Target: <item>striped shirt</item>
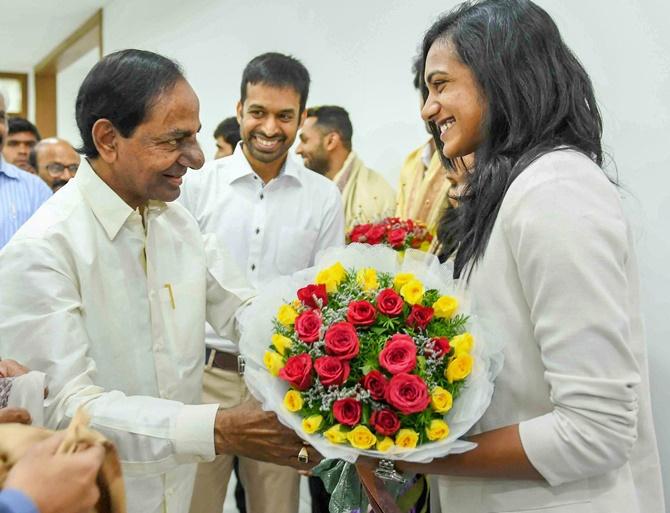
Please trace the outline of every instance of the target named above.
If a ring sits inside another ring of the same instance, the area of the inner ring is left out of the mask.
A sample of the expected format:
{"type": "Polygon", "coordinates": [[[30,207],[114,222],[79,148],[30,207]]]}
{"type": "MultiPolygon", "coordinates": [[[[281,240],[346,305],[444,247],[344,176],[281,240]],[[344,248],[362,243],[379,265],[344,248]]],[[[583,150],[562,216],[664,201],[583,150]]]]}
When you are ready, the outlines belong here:
{"type": "Polygon", "coordinates": [[[6,162],[0,156],[0,249],[4,246],[12,236],[52,194],[51,190],[40,178],[6,162]]]}

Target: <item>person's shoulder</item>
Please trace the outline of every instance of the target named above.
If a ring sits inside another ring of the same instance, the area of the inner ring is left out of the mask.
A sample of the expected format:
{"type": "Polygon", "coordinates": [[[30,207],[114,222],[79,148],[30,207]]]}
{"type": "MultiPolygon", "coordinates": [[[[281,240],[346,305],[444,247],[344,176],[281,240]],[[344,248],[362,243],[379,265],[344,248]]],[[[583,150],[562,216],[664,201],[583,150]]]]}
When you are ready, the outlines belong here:
{"type": "Polygon", "coordinates": [[[316,172],[306,168],[303,164],[298,162],[295,158],[291,157],[293,161],[292,164],[294,168],[294,171],[298,179],[305,187],[309,191],[320,191],[328,194],[341,195],[339,190],[333,181],[316,172]]]}
{"type": "Polygon", "coordinates": [[[576,150],[566,148],[564,149],[557,149],[546,153],[534,160],[514,181],[507,192],[510,197],[516,197],[538,188],[550,188],[559,189],[574,183],[578,183],[585,187],[594,187],[598,189],[612,189],[612,185],[604,170],[585,154],[576,150]]]}
{"type": "Polygon", "coordinates": [[[617,189],[609,179],[605,171],[588,156],[576,150],[565,148],[560,148],[547,153],[537,158],[514,180],[505,196],[500,213],[505,216],[515,211],[525,210],[525,206],[532,207],[543,205],[548,209],[557,202],[561,203],[563,209],[569,205],[582,212],[589,210],[597,205],[608,210],[620,210],[620,198],[617,189]]]}
{"type": "Polygon", "coordinates": [[[93,213],[78,188],[71,182],[60,189],[41,205],[35,212],[16,232],[8,244],[17,243],[23,244],[40,241],[47,246],[63,238],[64,234],[77,232],[79,224],[87,217],[85,210],[92,217],[93,213]]]}
{"type": "Polygon", "coordinates": [[[45,191],[50,194],[51,192],[47,185],[39,176],[26,171],[5,161],[3,164],[6,171],[9,171],[9,176],[13,176],[21,182],[25,184],[32,190],[38,191],[40,192],[45,191]]]}

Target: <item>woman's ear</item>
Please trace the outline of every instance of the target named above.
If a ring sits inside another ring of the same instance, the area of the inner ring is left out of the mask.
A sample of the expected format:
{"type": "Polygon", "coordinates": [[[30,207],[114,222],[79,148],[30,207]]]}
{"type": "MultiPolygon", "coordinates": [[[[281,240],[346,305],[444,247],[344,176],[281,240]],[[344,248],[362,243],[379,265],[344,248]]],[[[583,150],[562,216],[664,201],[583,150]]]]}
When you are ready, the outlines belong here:
{"type": "Polygon", "coordinates": [[[114,162],[118,156],[117,150],[118,134],[112,123],[107,119],[103,118],[96,121],[92,128],[92,137],[96,148],[102,160],[108,163],[114,162]]]}

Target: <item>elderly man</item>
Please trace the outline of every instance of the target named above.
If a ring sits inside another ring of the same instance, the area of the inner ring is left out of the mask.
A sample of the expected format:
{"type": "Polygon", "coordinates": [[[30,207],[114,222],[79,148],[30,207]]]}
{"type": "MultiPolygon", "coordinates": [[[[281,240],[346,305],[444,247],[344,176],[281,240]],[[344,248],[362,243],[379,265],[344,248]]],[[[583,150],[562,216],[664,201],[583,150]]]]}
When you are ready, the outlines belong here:
{"type": "Polygon", "coordinates": [[[39,178],[5,161],[3,150],[8,138],[8,128],[6,112],[6,105],[4,97],[0,92],[0,249],[6,244],[16,231],[39,207],[45,201],[51,196],[51,191],[39,178]]]}
{"type": "MultiPolygon", "coordinates": [[[[222,337],[237,339],[235,314],[252,296],[242,275],[214,236],[203,236],[192,216],[175,201],[187,168],[201,168],[204,158],[195,136],[200,128],[198,99],[176,63],[155,53],[126,49],[106,56],[92,68],[80,87],[76,103],[76,117],[86,157],[72,183],[51,198],[0,253],[0,354],[22,360],[27,366],[47,373],[50,394],[45,403],[45,420],[51,428],[66,426],[79,406],[86,406],[92,425],[115,443],[123,462],[130,513],[186,512],[189,506],[197,462],[211,460],[217,454],[232,453],[305,469],[310,465],[299,460],[302,444],[295,434],[280,425],[275,416],[261,411],[257,403],[246,403],[234,409],[220,410],[218,405],[201,405],[205,319],[222,337]]],[[[318,458],[310,447],[312,463],[318,458]]]]}
{"type": "Polygon", "coordinates": [[[36,174],[36,169],[29,163],[29,154],[32,148],[39,142],[41,138],[37,127],[25,118],[17,117],[9,119],[8,126],[7,139],[2,153],[4,157],[9,163],[33,174],[36,174]]]}
{"type": "Polygon", "coordinates": [[[381,175],[366,167],[362,161],[352,149],[353,128],[347,111],[340,106],[323,106],[308,109],[306,118],[300,134],[300,143],[295,151],[303,158],[306,167],[333,180],[341,192],[344,205],[346,227],[348,231],[356,224],[379,220],[393,214],[395,209],[395,193],[389,184],[381,175]]]}
{"type": "Polygon", "coordinates": [[[55,137],[44,139],[37,143],[30,153],[29,160],[31,165],[50,188],[55,192],[66,184],[70,179],[74,177],[79,166],[81,158],[69,142],[55,137]]]}

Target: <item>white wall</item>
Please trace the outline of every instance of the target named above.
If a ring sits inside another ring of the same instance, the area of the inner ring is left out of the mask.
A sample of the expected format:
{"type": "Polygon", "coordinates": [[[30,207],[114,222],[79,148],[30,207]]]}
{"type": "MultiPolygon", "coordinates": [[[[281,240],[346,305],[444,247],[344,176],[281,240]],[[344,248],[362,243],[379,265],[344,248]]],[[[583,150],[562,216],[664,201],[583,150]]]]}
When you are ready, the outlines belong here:
{"type": "MultiPolygon", "coordinates": [[[[201,0],[186,2],[179,0],[111,0],[104,10],[104,52],[136,46],[163,53],[180,61],[201,100],[202,144],[209,156],[214,150],[211,133],[220,119],[233,114],[239,95],[239,81],[243,67],[254,55],[272,50],[290,53],[304,61],[314,79],[309,104],[338,103],[349,110],[355,128],[354,147],[367,163],[385,174],[394,186],[403,157],[426,137],[418,113],[416,94],[411,85],[410,64],[422,35],[436,15],[457,3],[452,0],[409,2],[402,0],[341,0],[334,2],[256,0],[252,2],[201,0]]],[[[566,40],[591,74],[605,119],[605,144],[617,164],[620,180],[638,201],[629,204],[638,232],[638,246],[658,439],[664,466],[666,496],[670,499],[670,426],[670,392],[663,382],[670,370],[670,328],[666,324],[670,310],[670,273],[666,271],[670,257],[670,239],[666,222],[670,217],[670,39],[667,21],[670,17],[670,3],[665,0],[638,0],[634,2],[605,2],[601,0],[563,1],[540,0],[556,20],[566,40]]]]}
{"type": "Polygon", "coordinates": [[[99,59],[99,47],[94,47],[79,58],[57,73],[56,79],[57,101],[57,136],[70,142],[73,146],[77,147],[81,145],[81,140],[75,118],[75,104],[78,91],[81,84],[86,75],[99,59]]]}

